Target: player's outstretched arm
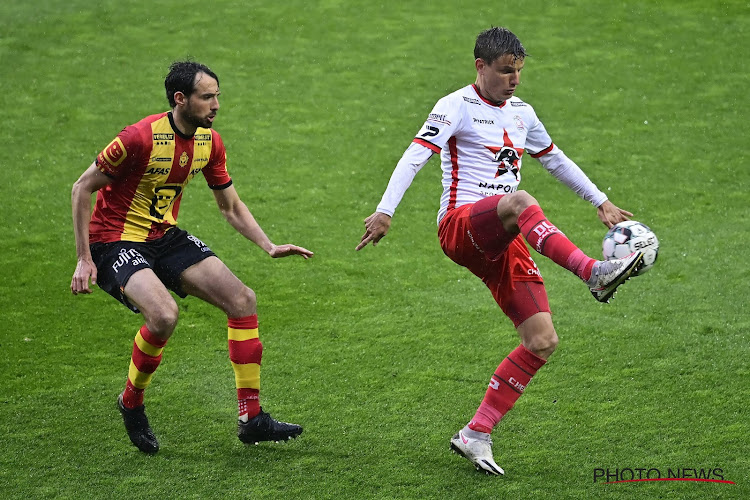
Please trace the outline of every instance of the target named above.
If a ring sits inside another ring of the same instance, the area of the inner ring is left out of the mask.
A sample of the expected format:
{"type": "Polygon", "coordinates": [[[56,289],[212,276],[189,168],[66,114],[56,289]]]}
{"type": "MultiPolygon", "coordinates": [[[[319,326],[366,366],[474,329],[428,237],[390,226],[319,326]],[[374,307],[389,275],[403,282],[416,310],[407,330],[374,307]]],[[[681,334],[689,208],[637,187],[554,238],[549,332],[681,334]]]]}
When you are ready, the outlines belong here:
{"type": "Polygon", "coordinates": [[[375,212],[364,220],[365,228],[365,232],[356,248],[357,251],[365,247],[368,243],[372,242],[372,246],[376,246],[379,241],[388,233],[391,223],[391,216],[380,212],[375,212]]]}
{"type": "Polygon", "coordinates": [[[76,244],[77,264],[71,283],[71,290],[74,295],[81,293],[86,294],[92,293],[89,282],[96,285],[97,271],[90,252],[89,243],[89,223],[91,215],[91,195],[112,181],[105,175],[92,163],[73,185],[71,196],[74,231],[76,244]]]}
{"type": "Polygon", "coordinates": [[[608,200],[597,208],[598,216],[605,226],[609,228],[618,223],[628,220],[633,214],[618,207],[608,200]]]}
{"type": "Polygon", "coordinates": [[[241,200],[233,185],[225,189],[213,191],[216,201],[223,216],[238,232],[267,252],[273,258],[279,258],[294,255],[298,255],[306,259],[314,256],[313,252],[302,247],[290,244],[276,245],[268,238],[247,207],[241,200]]]}

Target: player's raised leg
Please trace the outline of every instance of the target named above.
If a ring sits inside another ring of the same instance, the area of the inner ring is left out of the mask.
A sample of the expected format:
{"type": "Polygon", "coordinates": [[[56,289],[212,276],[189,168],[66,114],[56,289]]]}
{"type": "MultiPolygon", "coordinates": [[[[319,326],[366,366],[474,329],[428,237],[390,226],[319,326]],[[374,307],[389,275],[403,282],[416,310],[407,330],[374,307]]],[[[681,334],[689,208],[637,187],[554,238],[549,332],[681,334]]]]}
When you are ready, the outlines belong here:
{"type": "MultiPolygon", "coordinates": [[[[601,302],[608,302],[619,286],[631,277],[641,261],[642,255],[638,252],[617,260],[599,261],[588,256],[548,220],[535,198],[523,190],[501,197],[496,201],[497,214],[507,232],[521,233],[533,249],[578,276],[588,285],[594,297],[601,302]]],[[[488,198],[476,204],[484,203],[493,198],[488,198]]]]}
{"type": "Polygon", "coordinates": [[[123,288],[123,292],[127,299],[140,310],[144,317],[146,323],[136,332],[125,390],[118,396],[117,405],[122,416],[130,440],[141,451],[147,453],[156,453],[159,449],[159,445],[145,414],[144,393],[162,359],[162,352],[177,323],[178,315],[178,308],[169,292],[150,268],[145,268],[132,274],[123,288]]]}
{"type": "Polygon", "coordinates": [[[297,437],[303,430],[301,426],[278,421],[265,412],[260,405],[260,370],[262,354],[262,344],[259,337],[257,310],[255,293],[237,278],[219,258],[211,256],[190,267],[181,274],[181,282],[184,291],[218,307],[226,313],[228,320],[228,336],[229,356],[234,371],[238,401],[238,438],[245,443],[265,441],[282,441],[297,437]]]}

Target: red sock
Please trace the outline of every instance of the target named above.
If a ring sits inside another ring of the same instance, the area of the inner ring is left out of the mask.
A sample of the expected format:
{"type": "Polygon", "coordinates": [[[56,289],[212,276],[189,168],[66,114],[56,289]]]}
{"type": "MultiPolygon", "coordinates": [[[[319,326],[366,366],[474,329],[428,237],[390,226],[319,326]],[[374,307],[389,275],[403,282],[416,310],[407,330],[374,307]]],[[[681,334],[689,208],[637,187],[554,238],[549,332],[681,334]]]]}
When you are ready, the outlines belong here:
{"type": "Polygon", "coordinates": [[[143,405],[143,393],[150,383],[153,374],[161,362],[163,349],[167,341],[154,336],[144,324],[137,334],[134,341],[128,378],[123,396],[123,403],[126,408],[134,408],[143,405]]]}
{"type": "Polygon", "coordinates": [[[260,413],[259,393],[260,385],[260,367],[262,355],[262,345],[258,336],[258,323],[257,314],[240,318],[228,318],[228,337],[229,355],[235,375],[236,386],[237,390],[239,419],[243,420],[252,418],[260,413]]]}
{"type": "Polygon", "coordinates": [[[558,229],[548,221],[541,208],[537,205],[531,205],[519,215],[517,223],[520,230],[530,245],[539,253],[549,258],[557,264],[567,269],[586,281],[590,278],[592,269],[596,260],[587,256],[558,229]]]}
{"type": "Polygon", "coordinates": [[[513,406],[517,400],[523,393],[526,387],[537,370],[546,363],[545,359],[539,357],[527,349],[522,345],[520,345],[508,355],[499,366],[492,378],[483,400],[469,426],[472,430],[481,432],[490,433],[495,426],[513,406]]]}

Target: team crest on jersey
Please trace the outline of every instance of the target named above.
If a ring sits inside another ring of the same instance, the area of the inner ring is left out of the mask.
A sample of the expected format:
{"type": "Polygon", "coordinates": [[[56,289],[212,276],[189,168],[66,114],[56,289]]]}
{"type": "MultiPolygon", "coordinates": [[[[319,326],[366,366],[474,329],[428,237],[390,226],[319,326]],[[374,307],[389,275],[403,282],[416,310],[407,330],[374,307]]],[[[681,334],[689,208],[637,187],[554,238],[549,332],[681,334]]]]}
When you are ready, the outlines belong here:
{"type": "Polygon", "coordinates": [[[183,151],[181,155],[180,154],[179,163],[180,167],[185,167],[189,161],[189,157],[187,153],[183,151]]]}
{"type": "Polygon", "coordinates": [[[494,161],[499,163],[495,178],[505,174],[510,171],[514,174],[517,181],[518,179],[518,174],[520,170],[520,166],[519,162],[520,158],[516,150],[511,147],[504,146],[495,152],[494,161]]]}
{"type": "Polygon", "coordinates": [[[512,172],[517,180],[519,180],[519,174],[521,166],[521,156],[523,153],[523,149],[515,148],[506,130],[504,128],[503,143],[503,147],[485,146],[488,150],[494,154],[493,161],[498,162],[498,169],[495,175],[496,178],[509,172],[512,172]]]}
{"type": "Polygon", "coordinates": [[[519,131],[523,131],[525,128],[523,121],[519,115],[515,115],[513,118],[517,128],[519,131]]]}

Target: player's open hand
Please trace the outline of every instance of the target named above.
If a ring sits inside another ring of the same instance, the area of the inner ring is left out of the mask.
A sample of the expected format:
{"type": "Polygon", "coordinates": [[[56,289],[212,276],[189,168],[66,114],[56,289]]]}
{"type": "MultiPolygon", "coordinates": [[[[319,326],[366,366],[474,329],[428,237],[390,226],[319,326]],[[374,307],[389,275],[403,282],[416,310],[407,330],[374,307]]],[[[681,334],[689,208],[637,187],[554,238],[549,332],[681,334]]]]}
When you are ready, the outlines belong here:
{"type": "Polygon", "coordinates": [[[364,222],[366,230],[356,248],[357,251],[365,247],[368,243],[372,242],[372,246],[376,246],[379,241],[388,233],[391,222],[391,216],[380,212],[376,212],[366,218],[364,222]]]}
{"type": "Polygon", "coordinates": [[[598,207],[598,216],[605,226],[609,228],[616,224],[630,219],[634,215],[631,213],[621,209],[608,200],[598,207]]]}
{"type": "Polygon", "coordinates": [[[314,253],[302,247],[290,244],[285,244],[281,245],[273,245],[267,253],[273,258],[280,258],[289,256],[293,255],[297,255],[301,256],[305,259],[312,257],[314,253]]]}
{"type": "Polygon", "coordinates": [[[97,277],[97,269],[92,260],[81,259],[79,260],[71,282],[71,290],[74,295],[81,293],[86,294],[93,293],[89,283],[89,279],[91,284],[95,286],[97,277]]]}

